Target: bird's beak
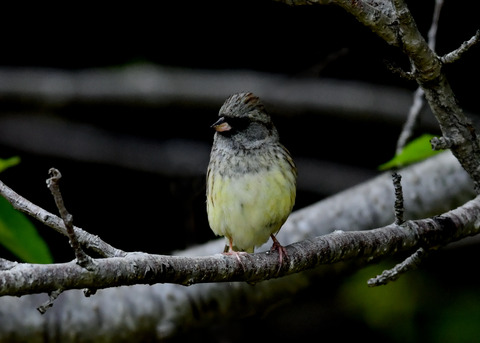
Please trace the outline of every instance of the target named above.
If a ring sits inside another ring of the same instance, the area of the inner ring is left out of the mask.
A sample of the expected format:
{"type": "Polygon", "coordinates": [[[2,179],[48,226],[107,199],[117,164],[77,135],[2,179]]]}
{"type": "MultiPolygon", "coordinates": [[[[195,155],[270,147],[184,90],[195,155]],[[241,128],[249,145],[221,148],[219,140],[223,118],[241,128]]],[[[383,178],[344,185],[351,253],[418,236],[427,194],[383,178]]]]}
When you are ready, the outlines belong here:
{"type": "Polygon", "coordinates": [[[210,126],[213,128],[218,132],[220,132],[229,131],[232,127],[226,122],[224,117],[222,117],[212,125],[210,126]]]}

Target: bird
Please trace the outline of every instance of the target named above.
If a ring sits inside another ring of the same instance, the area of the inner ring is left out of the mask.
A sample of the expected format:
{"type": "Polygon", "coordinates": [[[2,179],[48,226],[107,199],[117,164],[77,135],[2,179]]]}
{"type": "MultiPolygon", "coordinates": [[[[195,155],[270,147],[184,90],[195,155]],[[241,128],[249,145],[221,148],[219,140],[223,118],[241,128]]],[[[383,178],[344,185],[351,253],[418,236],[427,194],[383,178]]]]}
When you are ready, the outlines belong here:
{"type": "Polygon", "coordinates": [[[296,193],[297,168],[288,150],[280,143],[278,132],[259,97],[250,92],[231,94],[220,108],[217,121],[211,126],[215,131],[207,172],[206,198],[208,222],[213,232],[218,236],[224,236],[226,240],[224,254],[234,254],[241,264],[240,254],[253,253],[255,248],[267,242],[270,237],[273,241],[271,251],[278,250],[281,267],[287,251],[275,237],[278,232],[289,216],[295,203],[296,193]]]}

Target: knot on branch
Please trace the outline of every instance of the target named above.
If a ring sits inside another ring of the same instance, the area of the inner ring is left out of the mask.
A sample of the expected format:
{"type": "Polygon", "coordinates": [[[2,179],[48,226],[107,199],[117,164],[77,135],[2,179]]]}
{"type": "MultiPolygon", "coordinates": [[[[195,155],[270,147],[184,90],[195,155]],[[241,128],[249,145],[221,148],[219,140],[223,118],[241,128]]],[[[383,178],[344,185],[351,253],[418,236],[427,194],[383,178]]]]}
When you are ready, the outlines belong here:
{"type": "Polygon", "coordinates": [[[384,63],[388,70],[393,74],[397,75],[406,80],[410,81],[414,81],[416,78],[415,72],[408,72],[404,70],[400,67],[393,63],[387,60],[384,60],[384,63]]]}
{"type": "Polygon", "coordinates": [[[462,142],[458,140],[450,139],[452,138],[445,137],[441,136],[443,137],[435,137],[430,140],[430,143],[433,150],[443,150],[452,148],[454,146],[460,145],[462,142]]]}
{"type": "Polygon", "coordinates": [[[42,314],[44,314],[46,313],[48,309],[52,307],[55,301],[58,297],[63,291],[63,289],[58,289],[49,293],[49,299],[43,304],[38,307],[37,306],[37,310],[42,314]]]}

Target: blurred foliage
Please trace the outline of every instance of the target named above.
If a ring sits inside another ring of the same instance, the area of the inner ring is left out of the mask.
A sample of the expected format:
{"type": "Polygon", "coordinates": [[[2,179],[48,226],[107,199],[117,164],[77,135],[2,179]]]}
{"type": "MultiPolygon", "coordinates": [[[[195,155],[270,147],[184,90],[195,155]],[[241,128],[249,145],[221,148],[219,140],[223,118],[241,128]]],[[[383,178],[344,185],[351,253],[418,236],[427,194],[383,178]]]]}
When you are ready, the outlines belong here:
{"type": "Polygon", "coordinates": [[[20,158],[17,156],[13,156],[13,157],[6,159],[0,159],[0,172],[1,172],[10,167],[12,167],[20,163],[20,158]]]}
{"type": "Polygon", "coordinates": [[[432,342],[471,342],[478,341],[480,334],[480,295],[478,291],[474,290],[469,290],[465,292],[457,292],[451,296],[445,298],[446,302],[442,302],[442,306],[436,311],[431,324],[432,328],[431,332],[432,342]]]}
{"type": "Polygon", "coordinates": [[[436,343],[451,342],[476,342],[480,336],[480,292],[475,284],[468,281],[457,283],[452,287],[452,280],[445,282],[442,277],[447,279],[453,275],[445,275],[439,278],[437,273],[431,273],[422,269],[404,274],[396,281],[383,286],[369,288],[366,283],[368,279],[380,274],[384,270],[394,266],[385,262],[367,267],[357,272],[346,280],[338,291],[338,301],[341,305],[343,314],[367,325],[371,331],[381,333],[387,342],[432,342],[436,343]]]}
{"type": "Polygon", "coordinates": [[[389,268],[384,264],[379,264],[362,269],[345,281],[339,292],[339,296],[343,300],[346,311],[361,321],[362,321],[373,330],[378,330],[395,339],[393,341],[409,342],[413,341],[415,328],[414,320],[418,305],[422,286],[418,278],[410,277],[410,273],[401,277],[395,282],[389,283],[388,285],[373,288],[367,287],[366,281],[371,278],[381,273],[384,269],[389,268]]]}
{"type": "MultiPolygon", "coordinates": [[[[39,263],[44,264],[53,263],[53,259],[46,243],[38,233],[34,225],[21,213],[13,208],[11,204],[4,198],[0,196],[0,244],[2,245],[20,259],[25,262],[32,263],[39,263]]],[[[0,172],[19,163],[20,157],[13,157],[8,159],[0,159],[0,172]]]]}
{"type": "Polygon", "coordinates": [[[430,141],[435,136],[430,134],[424,134],[419,137],[406,144],[404,148],[398,153],[389,161],[379,166],[378,169],[384,171],[392,168],[397,167],[397,168],[406,166],[416,162],[418,162],[437,154],[444,150],[432,150],[431,146],[430,141]]]}

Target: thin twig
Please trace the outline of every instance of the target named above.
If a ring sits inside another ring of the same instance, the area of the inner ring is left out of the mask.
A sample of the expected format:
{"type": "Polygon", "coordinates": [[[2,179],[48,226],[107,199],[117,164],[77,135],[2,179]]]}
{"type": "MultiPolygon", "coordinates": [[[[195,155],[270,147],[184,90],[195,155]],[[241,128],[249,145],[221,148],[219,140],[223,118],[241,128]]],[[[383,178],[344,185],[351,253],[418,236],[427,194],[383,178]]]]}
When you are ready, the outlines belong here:
{"type": "Polygon", "coordinates": [[[40,305],[37,309],[41,314],[45,314],[47,310],[53,306],[53,304],[58,297],[63,291],[64,290],[58,289],[49,293],[49,298],[44,304],[40,305]]]}
{"type": "Polygon", "coordinates": [[[53,196],[61,217],[63,219],[67,232],[69,239],[70,244],[75,253],[76,258],[79,265],[83,267],[88,269],[93,267],[93,262],[89,256],[83,251],[75,233],[73,225],[73,217],[67,210],[64,203],[60,190],[59,185],[59,181],[62,176],[59,170],[52,168],[48,171],[50,176],[47,180],[47,186],[50,190],[53,196]]]}
{"type": "Polygon", "coordinates": [[[436,40],[438,29],[438,25],[441,11],[444,1],[442,0],[436,0],[433,15],[432,21],[427,37],[428,35],[428,45],[431,50],[434,51],[436,50],[436,40]]]}
{"type": "Polygon", "coordinates": [[[440,58],[441,62],[445,64],[453,63],[454,62],[460,59],[463,54],[480,41],[480,30],[477,30],[476,34],[471,38],[467,41],[463,42],[461,46],[457,49],[447,54],[440,58]]]}
{"type": "Polygon", "coordinates": [[[414,94],[414,97],[412,105],[410,108],[407,120],[404,125],[400,134],[397,142],[396,153],[399,154],[413,135],[413,132],[419,121],[419,116],[421,112],[424,107],[424,92],[422,88],[418,87],[414,94]]]}
{"type": "Polygon", "coordinates": [[[394,184],[395,200],[394,208],[395,216],[395,223],[396,225],[400,225],[404,223],[404,217],[403,215],[404,211],[404,207],[403,192],[401,182],[401,175],[396,172],[392,173],[393,186],[394,184]]]}
{"type": "Polygon", "coordinates": [[[396,265],[393,269],[383,271],[382,274],[374,278],[369,279],[367,283],[369,287],[373,287],[387,284],[389,282],[397,280],[401,275],[409,271],[417,269],[422,260],[426,253],[423,248],[419,248],[418,250],[406,259],[401,263],[396,265]]]}
{"type": "Polygon", "coordinates": [[[400,67],[393,63],[387,60],[384,60],[383,62],[387,69],[391,72],[406,80],[411,81],[415,80],[415,76],[413,72],[408,72],[404,70],[400,67]]]}
{"type": "MultiPolygon", "coordinates": [[[[1,181],[0,182],[0,195],[4,197],[15,209],[28,215],[46,225],[52,228],[62,235],[68,236],[65,226],[62,219],[31,202],[14,191],[1,181]]],[[[90,234],[80,228],[74,226],[74,230],[79,241],[82,245],[104,257],[121,257],[126,255],[126,252],[116,248],[107,243],[95,235],[90,234]]]]}

